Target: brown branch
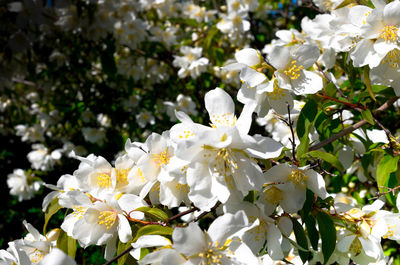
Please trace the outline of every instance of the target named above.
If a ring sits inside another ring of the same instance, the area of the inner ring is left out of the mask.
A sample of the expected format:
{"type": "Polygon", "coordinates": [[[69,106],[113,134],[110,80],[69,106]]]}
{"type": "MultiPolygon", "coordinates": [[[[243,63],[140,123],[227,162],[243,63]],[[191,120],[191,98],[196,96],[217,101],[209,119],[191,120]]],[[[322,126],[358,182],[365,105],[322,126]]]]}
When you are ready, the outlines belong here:
{"type": "Polygon", "coordinates": [[[210,210],[211,211],[206,211],[201,214],[196,218],[192,221],[195,222],[196,222],[206,215],[210,212],[211,212],[215,211],[218,206],[222,204],[221,203],[219,200],[210,210]]]}
{"type": "Polygon", "coordinates": [[[172,221],[185,215],[196,211],[200,209],[196,207],[194,207],[190,209],[182,212],[169,218],[167,222],[166,222],[167,224],[172,221]]]}
{"type": "MultiPolygon", "coordinates": [[[[321,142],[314,145],[309,148],[310,151],[315,150],[317,150],[342,137],[350,133],[368,123],[365,119],[363,119],[355,124],[348,127],[347,127],[340,132],[321,142]]],[[[376,115],[384,111],[392,105],[399,97],[395,96],[388,100],[375,111],[374,111],[373,115],[376,115]]]]}
{"type": "Polygon", "coordinates": [[[326,95],[320,94],[317,93],[316,95],[323,98],[324,99],[334,101],[342,104],[357,110],[365,110],[368,109],[364,106],[360,106],[362,105],[355,104],[348,102],[343,101],[326,95]]]}
{"type": "Polygon", "coordinates": [[[112,263],[120,258],[131,251],[132,249],[133,251],[133,247],[131,246],[125,250],[115,257],[102,265],[108,265],[112,264],[112,263]]]}

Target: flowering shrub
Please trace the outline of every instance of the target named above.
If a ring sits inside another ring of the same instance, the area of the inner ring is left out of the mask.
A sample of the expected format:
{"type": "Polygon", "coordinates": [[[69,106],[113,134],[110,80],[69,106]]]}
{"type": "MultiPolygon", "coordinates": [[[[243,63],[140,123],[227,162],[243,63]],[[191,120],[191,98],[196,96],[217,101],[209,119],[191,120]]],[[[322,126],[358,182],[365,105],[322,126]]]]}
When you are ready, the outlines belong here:
{"type": "Polygon", "coordinates": [[[399,157],[400,141],[396,136],[398,127],[400,84],[400,1],[361,1],[357,4],[350,1],[278,2],[267,0],[238,0],[193,2],[172,0],[64,1],[27,1],[2,4],[3,25],[1,60],[0,134],[2,139],[9,139],[0,157],[9,164],[0,165],[7,173],[7,185],[16,205],[35,199],[42,203],[40,220],[23,220],[27,233],[23,238],[13,235],[0,252],[0,264],[78,264],[82,263],[159,264],[400,264],[398,241],[400,237],[399,157]],[[30,222],[44,227],[42,234],[30,222]],[[26,157],[26,169],[18,158],[26,157]]]}

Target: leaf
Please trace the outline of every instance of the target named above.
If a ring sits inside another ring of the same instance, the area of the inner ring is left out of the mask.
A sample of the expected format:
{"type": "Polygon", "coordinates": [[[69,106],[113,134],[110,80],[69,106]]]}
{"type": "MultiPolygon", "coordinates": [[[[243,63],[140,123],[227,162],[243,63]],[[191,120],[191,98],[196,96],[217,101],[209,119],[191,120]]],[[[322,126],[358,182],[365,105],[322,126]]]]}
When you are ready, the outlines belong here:
{"type": "Polygon", "coordinates": [[[134,210],[139,211],[140,211],[144,213],[146,216],[155,220],[159,220],[165,222],[168,220],[169,216],[163,211],[161,209],[148,207],[141,207],[134,210]]]}
{"type": "Polygon", "coordinates": [[[302,219],[305,219],[307,215],[309,215],[311,211],[315,198],[315,196],[313,192],[311,190],[307,189],[306,192],[306,200],[300,212],[302,219]]]}
{"type": "Polygon", "coordinates": [[[47,208],[45,215],[45,220],[43,228],[43,233],[45,236],[46,232],[47,225],[51,217],[56,213],[62,208],[59,204],[58,202],[58,198],[56,198],[52,200],[47,208]]]}
{"type": "Polygon", "coordinates": [[[60,233],[57,240],[56,246],[65,253],[72,257],[74,260],[77,248],[76,244],[76,240],[69,236],[67,234],[64,230],[60,229],[60,233]]]}
{"type": "MultiPolygon", "coordinates": [[[[380,192],[384,192],[387,190],[382,187],[385,187],[392,188],[398,185],[398,181],[395,172],[396,172],[398,168],[399,156],[394,157],[390,154],[386,154],[380,161],[377,167],[376,175],[378,187],[380,192]]],[[[386,197],[391,204],[395,206],[395,199],[391,193],[387,193],[386,197]]]]}
{"type": "Polygon", "coordinates": [[[375,123],[373,119],[373,117],[371,111],[368,109],[364,110],[361,111],[362,116],[366,121],[372,125],[376,124],[375,123]]]}
{"type": "MultiPolygon", "coordinates": [[[[308,250],[308,242],[303,228],[301,225],[296,219],[292,218],[293,227],[296,239],[297,244],[304,249],[308,250]]],[[[308,251],[303,251],[299,249],[299,254],[304,264],[308,259],[309,253],[308,251]]]]}
{"type": "Polygon", "coordinates": [[[318,231],[316,228],[316,222],[314,218],[311,214],[309,214],[303,219],[306,226],[307,233],[312,247],[315,251],[318,251],[318,246],[319,236],[318,231]]]}
{"type": "Polygon", "coordinates": [[[297,134],[300,140],[300,143],[297,149],[297,156],[300,156],[299,157],[303,154],[308,151],[309,145],[309,141],[310,141],[308,136],[313,124],[315,117],[317,113],[317,105],[314,100],[310,100],[302,109],[299,116],[296,127],[297,134]]]}
{"type": "Polygon", "coordinates": [[[138,231],[133,241],[134,242],[139,238],[144,235],[172,235],[173,229],[174,228],[157,225],[147,225],[142,227],[138,230],[138,231]]]}
{"type": "Polygon", "coordinates": [[[333,9],[336,10],[342,8],[348,5],[354,3],[358,3],[354,0],[344,0],[343,2],[333,9]]]}
{"type": "Polygon", "coordinates": [[[317,216],[316,217],[322,242],[322,251],[324,259],[324,264],[326,264],[335,249],[336,243],[336,230],[333,222],[330,216],[327,214],[323,212],[318,212],[317,216]]]}
{"type": "Polygon", "coordinates": [[[393,157],[392,155],[388,154],[387,153],[380,161],[377,167],[376,175],[378,187],[379,187],[379,191],[382,192],[384,191],[382,187],[383,185],[385,188],[391,173],[397,171],[398,163],[400,157],[398,156],[393,157]]]}
{"type": "Polygon", "coordinates": [[[367,90],[373,100],[376,101],[376,99],[374,95],[374,93],[371,86],[371,82],[369,74],[370,68],[367,66],[365,66],[364,69],[364,78],[367,90]]]}
{"type": "Polygon", "coordinates": [[[335,97],[337,90],[337,88],[335,84],[331,82],[332,83],[327,84],[324,88],[325,93],[326,95],[331,97],[335,97]]]}
{"type": "MultiPolygon", "coordinates": [[[[119,255],[131,246],[132,240],[131,240],[126,243],[122,243],[121,241],[118,242],[117,251],[117,255],[119,255]]],[[[121,256],[118,260],[118,265],[122,265],[126,263],[126,260],[129,255],[129,253],[124,254],[126,255],[121,256]]]]}
{"type": "Polygon", "coordinates": [[[307,157],[305,156],[310,156],[314,158],[318,158],[323,160],[339,170],[340,171],[345,171],[344,167],[343,166],[339,160],[333,155],[329,153],[323,151],[319,151],[317,150],[315,151],[311,151],[306,154],[303,155],[303,158],[307,157]]]}

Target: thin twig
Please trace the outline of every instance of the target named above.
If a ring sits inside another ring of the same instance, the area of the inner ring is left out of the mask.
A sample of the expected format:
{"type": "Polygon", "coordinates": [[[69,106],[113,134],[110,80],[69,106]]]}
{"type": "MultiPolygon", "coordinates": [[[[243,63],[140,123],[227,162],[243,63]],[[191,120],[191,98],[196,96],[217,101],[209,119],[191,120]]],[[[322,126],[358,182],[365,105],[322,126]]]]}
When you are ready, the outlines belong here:
{"type": "Polygon", "coordinates": [[[189,209],[178,214],[171,217],[171,219],[170,217],[166,223],[168,224],[170,222],[187,214],[200,210],[200,209],[196,207],[192,207],[194,208],[189,209]]]}
{"type": "Polygon", "coordinates": [[[133,251],[133,247],[131,246],[125,250],[121,253],[112,259],[102,265],[108,265],[112,264],[112,263],[120,258],[131,251],[132,249],[133,251]]]}
{"type": "MultiPolygon", "coordinates": [[[[315,63],[318,69],[329,82],[332,83],[332,81],[323,70],[320,65],[317,62],[315,63]]],[[[340,88],[335,85],[336,89],[340,94],[340,95],[348,100],[348,98],[340,88]]]]}
{"type": "Polygon", "coordinates": [[[219,200],[210,210],[211,211],[206,211],[201,214],[196,218],[192,221],[195,222],[196,222],[206,215],[210,212],[211,212],[215,211],[218,206],[222,204],[221,203],[219,200]]]}
{"type": "MultiPolygon", "coordinates": [[[[348,127],[344,129],[340,132],[321,142],[314,145],[309,148],[310,151],[315,150],[317,150],[342,137],[350,133],[368,123],[367,120],[363,119],[355,124],[348,127]]],[[[394,96],[387,101],[376,110],[373,114],[373,115],[377,115],[379,113],[384,111],[392,105],[399,97],[395,96],[394,96]]]]}

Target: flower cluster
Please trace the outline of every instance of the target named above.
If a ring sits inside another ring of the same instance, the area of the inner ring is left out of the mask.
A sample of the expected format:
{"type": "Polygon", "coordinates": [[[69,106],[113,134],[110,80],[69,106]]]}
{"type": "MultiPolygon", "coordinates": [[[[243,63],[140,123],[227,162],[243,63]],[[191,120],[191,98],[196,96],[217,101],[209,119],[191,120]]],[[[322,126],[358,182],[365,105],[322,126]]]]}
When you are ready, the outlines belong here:
{"type": "Polygon", "coordinates": [[[10,241],[7,249],[0,250],[0,264],[75,264],[78,259],[77,247],[101,246],[105,260],[141,264],[283,264],[384,264],[400,262],[397,242],[400,238],[399,220],[400,197],[396,192],[400,188],[399,173],[400,141],[397,137],[400,87],[400,0],[354,4],[347,1],[315,1],[312,8],[320,13],[312,19],[304,16],[298,28],[285,29],[298,9],[290,4],[277,7],[284,15],[267,42],[263,36],[263,18],[275,17],[274,2],[227,0],[223,5],[166,0],[104,1],[41,6],[34,1],[14,2],[7,6],[7,23],[18,28],[10,37],[4,57],[17,67],[3,74],[5,95],[0,98],[0,112],[10,116],[0,120],[2,137],[11,137],[22,146],[27,143],[32,146],[26,157],[32,168],[27,170],[16,169],[6,177],[10,194],[18,197],[18,201],[32,199],[41,187],[52,190],[43,199],[42,208],[45,218],[42,236],[30,223],[22,222],[29,233],[23,238],[10,241]],[[51,39],[57,44],[52,52],[43,54],[51,39]],[[66,173],[58,179],[47,178],[56,170],[66,173]],[[56,226],[46,234],[47,226],[56,226]]]}

